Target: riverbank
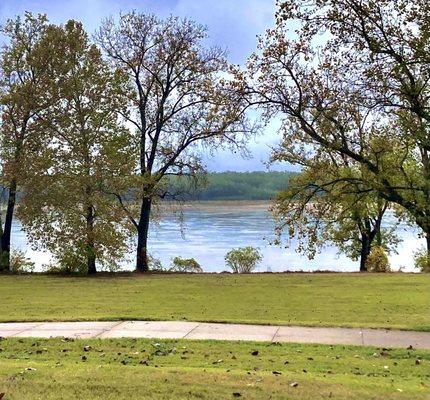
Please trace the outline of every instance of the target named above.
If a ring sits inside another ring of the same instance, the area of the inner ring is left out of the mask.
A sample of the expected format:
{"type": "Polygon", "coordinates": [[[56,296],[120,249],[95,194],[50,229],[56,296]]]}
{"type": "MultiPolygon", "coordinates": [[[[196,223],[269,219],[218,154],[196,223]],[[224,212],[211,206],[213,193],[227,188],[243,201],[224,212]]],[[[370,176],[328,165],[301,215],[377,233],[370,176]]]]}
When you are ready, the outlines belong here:
{"type": "Polygon", "coordinates": [[[120,276],[103,275],[90,278],[46,276],[0,276],[0,321],[90,321],[149,320],[174,320],[278,325],[377,328],[430,331],[430,317],[428,311],[430,300],[430,283],[428,275],[395,273],[389,274],[258,274],[242,275],[226,274],[172,275],[168,274],[146,275],[127,274],[120,276]]]}

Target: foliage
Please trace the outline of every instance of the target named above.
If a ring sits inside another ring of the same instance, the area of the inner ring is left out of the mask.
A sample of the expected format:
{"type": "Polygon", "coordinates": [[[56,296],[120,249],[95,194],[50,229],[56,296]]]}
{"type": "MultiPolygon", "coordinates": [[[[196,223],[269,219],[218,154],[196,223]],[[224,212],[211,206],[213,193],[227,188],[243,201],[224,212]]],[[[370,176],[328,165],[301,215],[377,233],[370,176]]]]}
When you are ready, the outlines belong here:
{"type": "Polygon", "coordinates": [[[24,252],[20,250],[15,249],[11,251],[10,260],[10,272],[14,274],[30,273],[34,272],[35,267],[35,263],[31,261],[28,257],[26,257],[24,252]]]}
{"type": "Polygon", "coordinates": [[[163,264],[162,266],[161,260],[149,254],[148,257],[148,261],[149,269],[153,271],[164,271],[163,264]]]}
{"type": "Polygon", "coordinates": [[[203,270],[198,262],[193,258],[186,259],[178,256],[172,259],[172,265],[169,271],[173,272],[194,273],[201,273],[204,271],[203,270]]]}
{"type": "Polygon", "coordinates": [[[362,174],[360,169],[352,164],[344,165],[340,159],[337,163],[335,155],[321,151],[316,155],[303,155],[300,160],[305,167],[299,175],[291,179],[288,188],[280,192],[275,202],[272,210],[276,220],[277,244],[281,244],[283,231],[287,231],[290,239],[295,238],[299,241],[297,250],[312,259],[318,251],[330,242],[337,246],[340,252],[344,253],[353,260],[360,259],[360,271],[366,271],[366,260],[369,255],[374,244],[382,246],[389,251],[395,250],[398,240],[394,233],[396,224],[389,229],[381,227],[382,221],[389,204],[371,191],[366,191],[360,178],[362,174]],[[351,179],[345,180],[347,176],[351,179]]]}
{"type": "Polygon", "coordinates": [[[50,104],[50,98],[46,94],[52,83],[50,69],[46,62],[53,57],[50,46],[44,39],[49,28],[46,16],[42,15],[35,16],[30,13],[25,13],[23,17],[8,20],[2,27],[0,33],[8,40],[2,48],[0,59],[0,113],[1,117],[0,132],[0,167],[1,171],[0,182],[6,190],[2,199],[6,200],[4,220],[0,217],[0,270],[8,270],[10,266],[10,248],[12,220],[14,216],[17,190],[25,176],[33,172],[35,165],[33,153],[45,145],[46,136],[44,131],[40,129],[38,114],[50,104]]]}
{"type": "Polygon", "coordinates": [[[356,164],[362,172],[358,177],[347,174],[338,178],[345,183],[358,182],[361,188],[359,194],[370,193],[405,210],[427,236],[430,252],[430,187],[429,182],[430,160],[429,136],[430,62],[428,55],[430,9],[426,0],[388,0],[364,2],[360,0],[285,0],[279,2],[276,17],[276,26],[260,38],[258,51],[250,57],[248,65],[250,91],[254,92],[253,101],[259,105],[266,120],[276,117],[281,118],[280,133],[283,139],[274,159],[297,164],[309,155],[316,157],[325,152],[339,162],[356,164]]]}
{"type": "Polygon", "coordinates": [[[257,266],[262,259],[262,256],[258,249],[250,246],[233,249],[226,254],[225,259],[226,265],[230,267],[234,273],[251,273],[257,266]]]}
{"type": "Polygon", "coordinates": [[[381,246],[374,246],[371,251],[366,261],[367,270],[370,272],[391,272],[388,258],[385,249],[381,246]]]}
{"type": "MultiPolygon", "coordinates": [[[[122,70],[129,77],[127,94],[129,103],[119,111],[132,127],[133,139],[136,144],[133,159],[138,172],[138,179],[136,185],[135,202],[139,203],[138,211],[135,216],[122,200],[127,193],[118,193],[118,203],[135,227],[138,235],[136,269],[142,272],[148,271],[147,244],[152,205],[160,198],[174,199],[182,193],[171,192],[164,177],[175,176],[179,179],[198,182],[204,169],[199,153],[202,148],[226,147],[244,148],[246,136],[251,130],[244,112],[249,103],[244,98],[242,83],[235,76],[233,67],[228,64],[224,51],[218,48],[205,48],[204,43],[207,36],[207,29],[191,20],[172,17],[162,20],[154,16],[133,12],[122,14],[117,22],[112,19],[105,20],[97,35],[97,41],[113,66],[122,70]]],[[[187,186],[180,185],[181,189],[187,186]]]]}
{"type": "Polygon", "coordinates": [[[115,269],[127,250],[127,242],[130,237],[129,221],[114,206],[114,192],[128,183],[127,179],[133,168],[129,161],[132,144],[127,132],[120,124],[116,110],[124,103],[124,78],[121,73],[111,70],[108,64],[102,60],[100,52],[91,42],[80,24],[70,20],[64,27],[51,27],[49,37],[63,63],[55,67],[56,79],[60,79],[49,95],[57,100],[40,116],[43,129],[50,135],[50,142],[36,155],[37,167],[33,169],[32,174],[25,182],[19,216],[34,245],[49,250],[57,258],[61,271],[95,273],[96,262],[106,269],[115,269]]]}
{"type": "Polygon", "coordinates": [[[429,273],[430,271],[430,257],[426,249],[422,249],[417,251],[414,255],[414,260],[415,268],[419,269],[422,272],[429,273]]]}

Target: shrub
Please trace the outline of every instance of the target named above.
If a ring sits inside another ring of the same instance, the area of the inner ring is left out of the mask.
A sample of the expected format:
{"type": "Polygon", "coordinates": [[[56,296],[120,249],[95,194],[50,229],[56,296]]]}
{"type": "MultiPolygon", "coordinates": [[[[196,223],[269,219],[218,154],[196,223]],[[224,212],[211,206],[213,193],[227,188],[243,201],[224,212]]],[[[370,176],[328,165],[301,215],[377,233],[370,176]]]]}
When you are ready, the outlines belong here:
{"type": "Polygon", "coordinates": [[[153,271],[165,271],[160,260],[157,258],[149,254],[148,255],[148,265],[150,270],[153,271]]]}
{"type": "Polygon", "coordinates": [[[226,254],[225,259],[226,265],[232,269],[233,273],[249,273],[253,271],[262,259],[259,249],[249,246],[245,247],[233,249],[226,254]]]}
{"type": "Polygon", "coordinates": [[[375,246],[371,251],[366,261],[367,270],[370,272],[391,272],[389,261],[385,249],[381,246],[375,246]]]}
{"type": "Polygon", "coordinates": [[[71,272],[69,268],[61,265],[59,263],[51,262],[42,266],[43,272],[50,275],[67,275],[71,274],[71,272]]]}
{"type": "Polygon", "coordinates": [[[172,261],[172,265],[169,271],[174,272],[201,273],[204,271],[203,270],[198,262],[193,258],[186,259],[181,257],[175,257],[172,261]]]}
{"type": "Polygon", "coordinates": [[[414,254],[414,260],[415,268],[419,269],[421,272],[430,273],[430,257],[426,249],[423,248],[419,250],[414,254]]]}
{"type": "Polygon", "coordinates": [[[83,275],[87,274],[87,261],[84,253],[79,251],[69,250],[71,251],[64,251],[61,256],[58,260],[58,265],[55,267],[59,269],[59,273],[68,274],[76,274],[83,275]]]}
{"type": "Polygon", "coordinates": [[[35,264],[30,259],[26,257],[23,251],[15,249],[11,251],[10,258],[10,269],[11,273],[15,274],[28,273],[32,273],[35,268],[35,264]]]}

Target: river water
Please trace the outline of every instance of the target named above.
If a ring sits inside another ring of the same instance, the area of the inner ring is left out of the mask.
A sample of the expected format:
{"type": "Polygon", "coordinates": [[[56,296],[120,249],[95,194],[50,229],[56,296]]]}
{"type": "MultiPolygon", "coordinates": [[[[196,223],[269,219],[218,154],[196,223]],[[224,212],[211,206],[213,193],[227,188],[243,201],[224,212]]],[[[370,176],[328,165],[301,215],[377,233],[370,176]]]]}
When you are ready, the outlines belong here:
{"type": "MultiPolygon", "coordinates": [[[[176,256],[195,258],[206,272],[218,272],[229,269],[224,264],[224,256],[231,248],[246,246],[258,247],[263,255],[263,259],[257,271],[308,271],[323,270],[352,272],[359,270],[359,264],[338,253],[334,246],[326,246],[312,261],[296,252],[296,240],[291,240],[287,249],[269,244],[274,238],[274,223],[267,210],[267,204],[258,203],[220,202],[187,207],[183,213],[184,221],[181,226],[172,214],[166,212],[159,222],[151,227],[150,244],[150,253],[161,261],[164,266],[169,266],[172,258],[176,256]]],[[[398,253],[390,256],[391,268],[396,270],[402,267],[404,271],[414,271],[413,262],[413,252],[424,245],[424,240],[418,238],[418,231],[401,224],[398,228],[398,234],[402,241],[398,247],[398,253]]],[[[13,224],[12,240],[14,247],[21,249],[35,262],[37,271],[42,270],[42,266],[50,261],[51,257],[49,253],[32,250],[18,221],[13,224]]],[[[134,260],[132,248],[129,257],[123,264],[125,269],[133,269],[134,260]]],[[[388,214],[384,225],[394,224],[392,215],[388,214]]]]}

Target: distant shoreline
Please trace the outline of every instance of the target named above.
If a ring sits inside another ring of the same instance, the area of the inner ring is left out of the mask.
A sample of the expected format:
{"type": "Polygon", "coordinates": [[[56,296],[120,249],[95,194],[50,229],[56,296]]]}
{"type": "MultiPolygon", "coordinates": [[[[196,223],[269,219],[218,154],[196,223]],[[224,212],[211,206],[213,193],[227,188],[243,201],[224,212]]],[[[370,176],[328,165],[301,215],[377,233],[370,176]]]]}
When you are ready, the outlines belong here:
{"type": "Polygon", "coordinates": [[[187,201],[180,205],[172,203],[161,203],[160,205],[163,210],[170,208],[175,209],[181,209],[184,211],[195,211],[222,212],[235,211],[233,212],[242,211],[249,211],[268,210],[271,204],[271,200],[196,200],[191,201],[187,201]]]}

